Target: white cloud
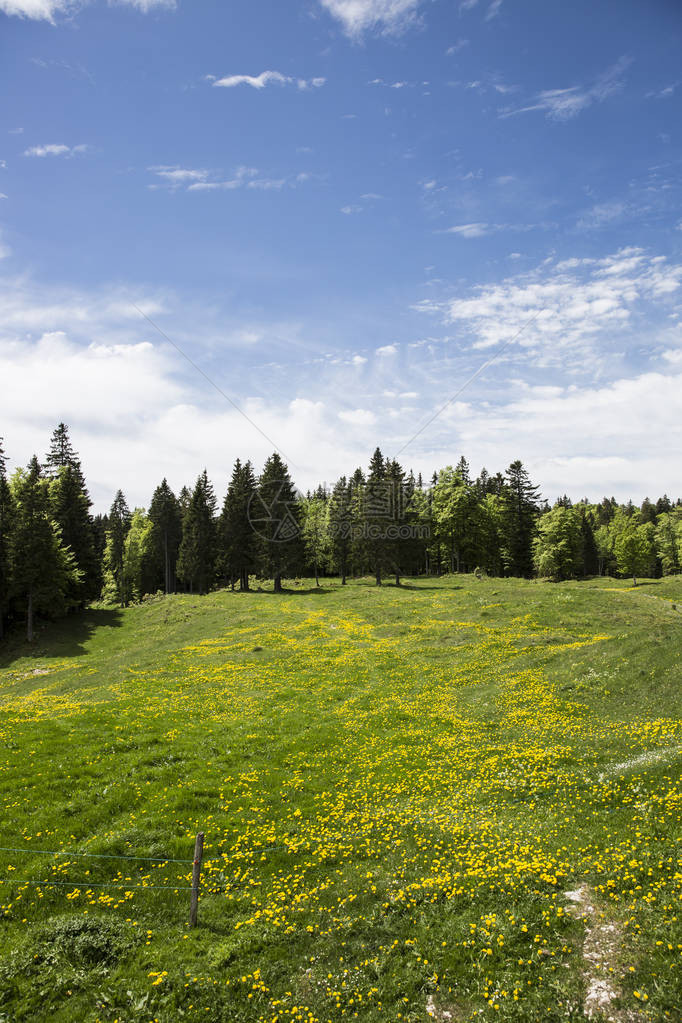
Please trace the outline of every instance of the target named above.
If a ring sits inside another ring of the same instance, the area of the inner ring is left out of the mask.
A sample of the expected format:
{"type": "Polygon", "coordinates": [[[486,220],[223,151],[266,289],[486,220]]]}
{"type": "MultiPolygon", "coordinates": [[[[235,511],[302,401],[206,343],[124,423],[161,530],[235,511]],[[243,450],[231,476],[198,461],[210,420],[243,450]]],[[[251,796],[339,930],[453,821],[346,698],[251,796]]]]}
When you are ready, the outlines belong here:
{"type": "MultiPolygon", "coordinates": [[[[404,357],[362,361],[366,356],[335,352],[334,358],[287,362],[286,394],[263,384],[263,365],[271,365],[273,338],[282,339],[283,360],[291,356],[294,330],[252,321],[232,322],[225,308],[209,310],[177,296],[129,286],[88,293],[41,286],[19,276],[0,281],[0,377],[3,381],[3,431],[12,466],[45,449],[55,422],[69,422],[98,510],[106,509],[119,485],[132,505],[145,503],[164,474],[176,490],[206,466],[218,492],[224,492],[235,457],[251,457],[258,468],[274,447],[206,384],[133,308],[133,302],[152,318],[230,394],[235,396],[251,419],[284,451],[297,484],[304,489],[366,465],[375,443],[392,455],[429,414],[445,380],[464,382],[484,356],[466,347],[467,333],[476,344],[489,339],[489,325],[502,324],[505,334],[540,308],[549,314],[532,326],[501,363],[440,417],[400,459],[425,475],[465,453],[474,467],[497,471],[519,456],[548,496],[614,493],[621,499],[677,491],[682,450],[682,355],[679,329],[665,315],[678,299],[682,268],[633,248],[604,257],[546,262],[535,270],[433,305],[432,311],[459,329],[401,350],[404,357]],[[656,352],[656,363],[629,369],[615,359],[630,339],[634,351],[656,352]],[[258,345],[258,366],[245,355],[258,345]],[[660,327],[648,314],[660,308],[660,327]],[[358,407],[344,407],[350,393],[358,407]],[[405,416],[401,402],[413,406],[405,416]]],[[[377,348],[377,355],[397,355],[397,343],[377,348]]],[[[314,352],[312,345],[298,344],[296,351],[314,352]]]]}
{"type": "Polygon", "coordinates": [[[8,199],[8,198],[7,194],[3,193],[0,193],[0,199],[8,199]]]}
{"type": "Polygon", "coordinates": [[[503,2],[503,0],[492,0],[487,12],[485,20],[490,21],[498,15],[503,2]]]}
{"type": "Polygon", "coordinates": [[[232,88],[242,85],[248,85],[255,89],[260,90],[271,84],[284,85],[296,84],[299,90],[305,91],[311,88],[321,88],[327,82],[325,77],[316,77],[309,79],[296,78],[285,75],[278,71],[266,70],[255,76],[240,74],[227,76],[217,79],[210,75],[206,78],[212,82],[213,87],[232,88]]]}
{"type": "MultiPolygon", "coordinates": [[[[0,232],[0,259],[7,258],[11,253],[11,249],[4,243],[3,238],[0,232]]],[[[5,198],[7,196],[2,196],[5,198]]]]}
{"type": "MultiPolygon", "coordinates": [[[[0,0],[0,11],[8,15],[37,20],[45,20],[54,24],[55,15],[66,14],[77,9],[88,0],[0,0]]],[[[109,0],[110,7],[124,5],[132,6],[145,13],[157,8],[175,9],[177,0],[109,0]]]]}
{"type": "Polygon", "coordinates": [[[351,37],[359,37],[367,30],[376,30],[387,33],[399,33],[415,22],[416,16],[421,0],[319,0],[322,6],[334,17],[341,22],[344,30],[351,37]]]}
{"type": "Polygon", "coordinates": [[[459,38],[456,43],[450,46],[446,51],[446,55],[451,56],[458,52],[470,44],[470,40],[465,38],[459,38]]]}
{"type": "Polygon", "coordinates": [[[270,178],[261,175],[258,169],[244,166],[238,167],[231,178],[221,179],[213,172],[203,169],[196,169],[162,165],[148,168],[159,180],[147,185],[150,190],[166,190],[175,192],[181,189],[190,192],[202,192],[231,191],[243,188],[265,191],[280,190],[286,186],[295,187],[311,179],[310,174],[300,174],[291,179],[283,178],[270,178]]]}
{"type": "Polygon", "coordinates": [[[143,13],[148,13],[153,10],[158,8],[175,9],[177,6],[176,0],[109,0],[110,6],[114,6],[125,5],[134,7],[143,13]]]}
{"type": "Polygon", "coordinates": [[[672,296],[682,286],[682,265],[669,264],[665,259],[649,256],[640,248],[628,248],[601,259],[571,259],[558,264],[544,263],[534,271],[509,278],[499,283],[476,288],[470,297],[452,299],[442,303],[424,302],[417,308],[441,314],[445,322],[460,325],[470,331],[476,348],[490,348],[512,340],[522,331],[518,341],[519,347],[536,349],[537,357],[546,365],[562,360],[567,350],[579,351],[585,360],[585,371],[593,371],[596,361],[608,359],[607,342],[621,344],[632,321],[645,310],[653,316],[667,296],[672,296]]]}
{"type": "Polygon", "coordinates": [[[613,201],[595,205],[581,216],[576,225],[580,230],[597,230],[603,226],[621,218],[626,211],[626,205],[621,202],[613,201]]]}
{"type": "Polygon", "coordinates": [[[488,233],[491,227],[486,223],[476,222],[467,224],[457,225],[450,228],[446,229],[445,233],[456,234],[468,239],[481,237],[488,233]]]}
{"type": "Polygon", "coordinates": [[[89,146],[85,144],[81,144],[74,146],[69,146],[65,144],[48,144],[34,146],[25,150],[23,155],[31,157],[62,156],[71,157],[82,154],[88,151],[89,146]]]}
{"type": "Polygon", "coordinates": [[[343,421],[356,426],[370,426],[376,424],[376,415],[372,411],[363,409],[356,409],[348,411],[342,411],[338,413],[338,417],[343,421]]]}
{"type": "Polygon", "coordinates": [[[149,167],[148,170],[158,176],[161,180],[161,184],[153,185],[149,187],[167,187],[172,190],[196,182],[202,182],[207,179],[209,172],[201,169],[190,169],[177,166],[171,166],[161,165],[149,167]]]}
{"type": "Polygon", "coordinates": [[[623,55],[616,63],[609,68],[590,85],[586,86],[578,85],[564,88],[541,91],[532,103],[521,108],[502,110],[500,116],[507,117],[533,111],[544,111],[549,119],[562,121],[571,119],[595,103],[600,103],[623,89],[625,81],[625,73],[632,63],[632,58],[623,55]]]}
{"type": "Polygon", "coordinates": [[[650,91],[646,93],[646,98],[669,98],[673,96],[680,83],[679,82],[675,82],[659,90],[650,91]]]}
{"type": "Polygon", "coordinates": [[[346,215],[357,215],[363,211],[363,207],[359,205],[351,204],[340,208],[340,212],[346,215]]]}
{"type": "Polygon", "coordinates": [[[0,11],[8,15],[37,20],[46,20],[53,23],[55,15],[67,12],[74,6],[72,0],[0,0],[0,11]]]}

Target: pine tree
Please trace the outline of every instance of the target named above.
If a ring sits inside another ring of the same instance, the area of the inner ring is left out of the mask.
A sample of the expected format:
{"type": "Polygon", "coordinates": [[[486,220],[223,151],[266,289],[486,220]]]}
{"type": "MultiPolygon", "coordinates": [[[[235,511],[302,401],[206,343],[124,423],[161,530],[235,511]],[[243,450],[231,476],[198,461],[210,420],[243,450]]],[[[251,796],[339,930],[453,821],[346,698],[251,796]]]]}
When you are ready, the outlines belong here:
{"type": "Polygon", "coordinates": [[[353,575],[357,577],[363,574],[368,570],[369,558],[364,511],[364,506],[366,482],[362,469],[358,467],[354,472],[349,482],[349,493],[351,524],[351,537],[350,560],[353,575]]]}
{"type": "Polygon", "coordinates": [[[368,556],[371,569],[375,577],[376,585],[381,587],[383,574],[389,563],[389,548],[387,540],[387,528],[393,519],[393,495],[391,489],[391,484],[387,478],[387,465],[379,448],[377,447],[370,461],[366,484],[364,489],[363,512],[368,556]]]}
{"type": "Polygon", "coordinates": [[[579,507],[580,514],[582,541],[582,558],[583,562],[582,571],[584,576],[591,576],[599,574],[599,553],[592,524],[591,515],[585,507],[579,507]]]}
{"type": "Polygon", "coordinates": [[[175,591],[175,572],[182,532],[182,523],[180,506],[165,477],[153,493],[148,515],[151,526],[147,547],[154,590],[163,586],[166,595],[175,591]]]}
{"type": "Polygon", "coordinates": [[[61,530],[63,544],[71,550],[81,574],[81,581],[76,592],[70,595],[74,606],[82,605],[99,594],[100,571],[95,551],[92,519],[90,514],[91,502],[79,458],[72,445],[67,426],[61,422],[52,435],[50,449],[46,457],[46,474],[50,480],[50,511],[61,530]]]}
{"type": "Polygon", "coordinates": [[[259,537],[259,562],[262,575],[273,579],[275,592],[282,592],[282,579],[285,574],[297,573],[302,566],[303,556],[299,503],[287,468],[278,453],[274,453],[266,462],[258,483],[257,497],[252,506],[251,522],[259,537]]]}
{"type": "Polygon", "coordinates": [[[50,449],[46,457],[46,475],[53,477],[58,476],[61,469],[65,467],[70,467],[77,470],[81,475],[81,466],[77,455],[72,446],[67,425],[62,422],[55,429],[51,438],[50,449]]]}
{"type": "Polygon", "coordinates": [[[78,585],[80,574],[72,554],[62,543],[60,528],[50,517],[48,485],[35,455],[26,470],[18,470],[11,483],[16,509],[15,524],[11,539],[11,560],[14,593],[26,610],[27,636],[29,643],[34,639],[34,614],[43,612],[54,616],[69,608],[68,595],[78,585]]]}
{"type": "Polygon", "coordinates": [[[182,540],[180,546],[177,565],[177,572],[191,592],[207,593],[215,583],[216,555],[216,498],[205,469],[197,480],[182,525],[182,540]]]}
{"type": "Polygon", "coordinates": [[[4,617],[8,610],[12,587],[12,579],[10,555],[15,517],[15,506],[13,496],[6,475],[6,460],[3,448],[2,439],[0,437],[0,641],[4,634],[4,617]]]}
{"type": "Polygon", "coordinates": [[[229,579],[232,584],[238,579],[242,591],[249,590],[249,575],[255,571],[257,566],[257,536],[251,523],[250,516],[256,495],[256,483],[251,463],[247,461],[244,465],[238,458],[235,463],[218,524],[219,571],[225,581],[229,579]]]}
{"type": "Polygon", "coordinates": [[[123,581],[123,571],[125,548],[125,541],[130,525],[132,517],[123,493],[119,488],[109,513],[106,540],[106,546],[104,558],[105,574],[110,572],[117,600],[121,605],[125,605],[125,593],[123,581]]]}
{"type": "Polygon", "coordinates": [[[346,584],[352,547],[352,495],[351,488],[344,475],[336,484],[332,492],[329,504],[329,531],[332,556],[334,564],[341,577],[342,586],[346,584]]]}
{"type": "Polygon", "coordinates": [[[102,590],[104,577],[104,558],[107,540],[107,533],[109,521],[107,515],[97,514],[92,519],[92,526],[93,544],[95,563],[95,576],[93,582],[93,587],[95,595],[100,594],[102,590]]]}
{"type": "Polygon", "coordinates": [[[391,518],[387,523],[385,546],[386,563],[394,573],[396,586],[400,586],[400,582],[404,564],[405,542],[401,535],[406,524],[405,519],[406,513],[405,472],[395,459],[386,462],[386,481],[389,495],[392,501],[391,518]]]}
{"type": "Polygon", "coordinates": [[[538,490],[531,482],[529,476],[522,463],[518,460],[511,463],[507,471],[503,495],[504,509],[502,528],[502,552],[504,567],[507,575],[526,577],[531,577],[533,570],[533,555],[532,548],[538,511],[538,490]]]}

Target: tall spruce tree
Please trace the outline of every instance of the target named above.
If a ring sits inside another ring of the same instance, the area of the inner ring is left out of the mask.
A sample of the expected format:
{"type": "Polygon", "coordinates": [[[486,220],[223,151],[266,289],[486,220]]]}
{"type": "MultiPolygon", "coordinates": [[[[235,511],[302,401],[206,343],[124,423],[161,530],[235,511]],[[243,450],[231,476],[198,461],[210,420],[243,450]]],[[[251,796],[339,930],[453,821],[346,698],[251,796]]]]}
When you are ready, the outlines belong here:
{"type": "Polygon", "coordinates": [[[108,526],[106,534],[106,544],[104,558],[105,576],[107,572],[111,574],[117,599],[121,605],[125,605],[125,591],[123,575],[126,536],[130,527],[132,516],[122,491],[118,489],[108,516],[108,526]]]}
{"type": "Polygon", "coordinates": [[[50,511],[61,530],[63,544],[71,550],[81,574],[81,579],[76,592],[70,595],[74,606],[82,605],[99,594],[100,573],[95,549],[93,525],[90,513],[91,502],[79,458],[71,443],[68,428],[64,423],[60,423],[52,435],[50,449],[46,457],[46,474],[50,479],[50,511]]]}
{"type": "Polygon", "coordinates": [[[303,544],[301,532],[300,507],[287,467],[276,451],[266,462],[258,483],[257,497],[252,506],[251,521],[259,537],[259,561],[261,574],[273,580],[275,592],[282,592],[282,580],[285,575],[299,573],[303,562],[303,544]]]}
{"type": "Polygon", "coordinates": [[[539,496],[537,488],[533,485],[528,474],[521,461],[515,460],[507,469],[503,494],[502,555],[506,574],[512,576],[531,577],[533,570],[533,556],[532,543],[535,535],[539,496]]]}
{"type": "Polygon", "coordinates": [[[4,634],[4,618],[8,610],[12,588],[11,557],[11,547],[15,516],[15,508],[13,496],[6,476],[6,459],[3,447],[2,438],[0,438],[0,641],[4,634]]]}
{"type": "Polygon", "coordinates": [[[238,579],[241,591],[249,590],[249,576],[257,569],[258,538],[250,520],[251,512],[256,496],[256,481],[250,460],[243,464],[238,458],[235,463],[218,524],[219,570],[221,577],[233,585],[238,579]]]}
{"type": "Polygon", "coordinates": [[[392,505],[389,519],[386,530],[386,564],[394,574],[396,586],[400,586],[402,573],[404,568],[406,552],[404,529],[406,525],[406,489],[405,472],[396,459],[386,461],[386,481],[392,505]]]}
{"type": "Polygon", "coordinates": [[[216,567],[216,500],[213,488],[204,469],[197,480],[182,525],[182,540],[180,546],[177,565],[178,575],[191,592],[207,593],[215,583],[216,567]]]}
{"type": "Polygon", "coordinates": [[[393,497],[390,483],[387,478],[387,464],[378,446],[370,461],[366,484],[364,490],[363,508],[367,551],[371,570],[374,575],[377,586],[381,586],[384,573],[388,567],[390,557],[387,530],[392,521],[393,511],[393,497]]]}
{"type": "Polygon", "coordinates": [[[351,489],[345,476],[340,478],[334,487],[329,502],[329,533],[332,559],[335,567],[341,577],[342,586],[346,584],[352,548],[352,520],[351,489]]]}
{"type": "Polygon", "coordinates": [[[153,589],[162,586],[167,595],[175,590],[175,573],[182,532],[182,521],[179,503],[165,478],[153,493],[148,516],[151,526],[150,536],[146,540],[150,571],[153,579],[153,589]]]}
{"type": "Polygon", "coordinates": [[[16,508],[14,529],[11,538],[11,561],[14,593],[20,605],[26,611],[27,639],[32,642],[34,634],[34,618],[37,613],[45,613],[54,616],[68,609],[69,595],[79,583],[80,571],[70,550],[62,544],[60,526],[50,517],[48,485],[35,455],[26,470],[18,470],[12,481],[12,490],[16,508]]]}
{"type": "Polygon", "coordinates": [[[81,465],[77,454],[74,450],[70,439],[68,427],[62,421],[53,432],[48,453],[45,461],[46,475],[53,477],[58,476],[61,469],[68,466],[77,469],[81,474],[81,465]]]}

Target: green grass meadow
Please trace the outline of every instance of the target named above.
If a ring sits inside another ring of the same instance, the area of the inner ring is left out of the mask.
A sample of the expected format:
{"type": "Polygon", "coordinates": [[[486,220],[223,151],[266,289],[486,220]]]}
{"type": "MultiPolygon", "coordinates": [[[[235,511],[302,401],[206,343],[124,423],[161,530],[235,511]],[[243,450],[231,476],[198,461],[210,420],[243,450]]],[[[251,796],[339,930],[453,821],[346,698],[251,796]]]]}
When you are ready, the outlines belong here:
{"type": "Polygon", "coordinates": [[[10,639],[0,651],[0,1022],[165,1023],[206,1020],[239,1023],[466,1020],[585,1020],[586,971],[582,945],[589,922],[570,912],[566,892],[587,884],[600,914],[619,937],[601,969],[618,992],[611,1020],[682,1020],[682,578],[650,580],[637,587],[611,579],[555,584],[461,576],[374,587],[371,581],[300,583],[289,591],[172,596],[121,609],[99,607],[41,629],[32,648],[10,639]],[[188,927],[194,835],[206,832],[198,929],[188,927]]]}

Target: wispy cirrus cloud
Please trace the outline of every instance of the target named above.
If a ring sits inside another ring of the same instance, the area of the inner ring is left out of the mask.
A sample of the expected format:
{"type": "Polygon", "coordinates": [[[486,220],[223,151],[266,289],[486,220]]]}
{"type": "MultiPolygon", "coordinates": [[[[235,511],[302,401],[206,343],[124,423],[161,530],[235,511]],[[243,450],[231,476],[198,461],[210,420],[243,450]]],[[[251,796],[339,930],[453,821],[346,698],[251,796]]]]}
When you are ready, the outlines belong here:
{"type": "Polygon", "coordinates": [[[522,107],[502,109],[499,116],[508,117],[535,111],[543,111],[548,119],[560,121],[570,120],[595,103],[600,103],[622,90],[625,83],[625,73],[632,63],[632,58],[623,55],[619,60],[599,76],[591,85],[578,85],[557,89],[545,90],[537,94],[533,102],[522,107]]]}
{"type": "Polygon", "coordinates": [[[445,233],[454,234],[468,239],[481,237],[490,233],[492,229],[489,224],[482,222],[473,222],[454,226],[445,230],[445,233]]]}
{"type": "Polygon", "coordinates": [[[213,87],[228,88],[233,88],[243,85],[247,85],[257,90],[261,90],[270,85],[295,85],[301,91],[320,88],[326,84],[326,77],[316,77],[309,79],[299,78],[283,74],[279,71],[267,70],[255,76],[244,74],[234,74],[218,78],[212,75],[205,76],[207,81],[211,82],[213,87]]]}
{"type": "Polygon", "coordinates": [[[178,6],[176,0],[108,0],[110,6],[131,6],[137,9],[143,13],[148,13],[153,10],[161,8],[174,9],[178,6]]]}
{"type": "Polygon", "coordinates": [[[523,330],[518,342],[521,347],[537,348],[547,364],[563,358],[565,351],[580,349],[585,359],[584,367],[587,372],[594,368],[591,358],[604,359],[608,355],[607,344],[622,346],[637,315],[663,316],[663,304],[677,294],[682,286],[682,264],[674,264],[659,256],[651,256],[641,248],[628,247],[603,258],[573,258],[556,263],[550,259],[529,273],[512,276],[498,283],[473,289],[469,296],[437,302],[428,300],[415,307],[442,315],[444,323],[460,325],[470,332],[474,348],[485,349],[510,341],[523,330]]]}
{"type": "Polygon", "coordinates": [[[199,192],[231,191],[243,188],[264,191],[278,191],[288,186],[293,188],[312,179],[311,175],[303,173],[290,177],[273,178],[263,174],[256,168],[240,166],[227,178],[221,176],[219,172],[202,169],[160,165],[147,168],[157,179],[146,186],[151,190],[199,192]]]}
{"type": "Polygon", "coordinates": [[[319,0],[321,6],[340,22],[346,34],[352,37],[357,38],[367,31],[377,31],[388,34],[398,34],[416,22],[418,9],[423,0],[319,0]]]}
{"type": "MultiPolygon", "coordinates": [[[[35,20],[43,20],[54,24],[56,16],[69,14],[86,5],[89,0],[0,0],[0,12],[13,16],[35,20]]],[[[109,0],[109,6],[131,6],[144,13],[160,8],[175,9],[177,5],[176,0],[109,0]]]]}
{"type": "Polygon", "coordinates": [[[71,146],[64,144],[46,144],[30,147],[25,150],[23,155],[29,157],[63,156],[68,158],[86,153],[90,148],[87,144],[80,144],[75,146],[71,146]]]}
{"type": "Polygon", "coordinates": [[[576,225],[578,229],[588,231],[597,230],[622,218],[625,214],[628,208],[624,202],[616,201],[610,202],[598,203],[582,214],[576,225]]]}

